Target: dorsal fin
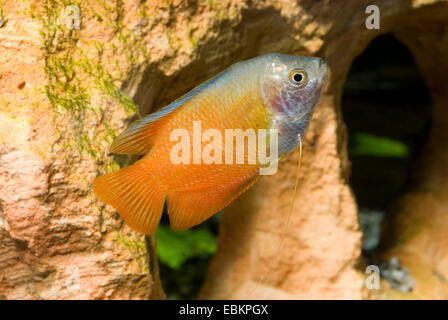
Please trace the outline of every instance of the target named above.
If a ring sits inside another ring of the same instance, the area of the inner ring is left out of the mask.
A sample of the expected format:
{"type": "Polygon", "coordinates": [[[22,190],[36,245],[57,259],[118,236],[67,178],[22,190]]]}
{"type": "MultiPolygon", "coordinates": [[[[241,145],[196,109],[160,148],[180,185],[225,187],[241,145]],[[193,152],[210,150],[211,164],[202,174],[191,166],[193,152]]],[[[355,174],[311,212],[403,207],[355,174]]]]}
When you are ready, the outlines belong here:
{"type": "Polygon", "coordinates": [[[122,133],[121,133],[113,143],[110,151],[118,154],[141,155],[147,154],[152,145],[152,138],[157,130],[168,117],[172,112],[182,106],[188,101],[197,95],[202,91],[208,88],[228,71],[224,71],[213,78],[190,91],[180,98],[163,108],[157,112],[148,115],[138,120],[131,125],[122,133]]]}

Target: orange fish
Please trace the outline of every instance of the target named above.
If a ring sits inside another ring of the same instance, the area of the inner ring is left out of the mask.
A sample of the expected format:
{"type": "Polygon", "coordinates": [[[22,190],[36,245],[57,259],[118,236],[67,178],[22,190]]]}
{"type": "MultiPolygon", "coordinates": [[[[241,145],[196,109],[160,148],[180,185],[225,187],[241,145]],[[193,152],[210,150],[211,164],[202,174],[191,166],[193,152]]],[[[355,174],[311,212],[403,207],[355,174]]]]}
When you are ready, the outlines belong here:
{"type": "Polygon", "coordinates": [[[261,175],[263,169],[267,169],[292,150],[296,149],[308,126],[327,77],[328,66],[321,58],[272,54],[268,54],[235,64],[222,73],[194,89],[164,108],[135,122],[116,139],[111,148],[113,153],[145,156],[131,166],[95,179],[93,184],[94,190],[99,198],[116,209],[132,229],[145,234],[152,234],[156,231],[166,202],[172,229],[183,230],[199,224],[221,210],[256,182],[261,175]],[[246,146],[246,142],[256,142],[256,147],[246,146]],[[263,138],[268,147],[260,148],[263,138]],[[270,162],[266,163],[267,154],[271,155],[270,162]]]}

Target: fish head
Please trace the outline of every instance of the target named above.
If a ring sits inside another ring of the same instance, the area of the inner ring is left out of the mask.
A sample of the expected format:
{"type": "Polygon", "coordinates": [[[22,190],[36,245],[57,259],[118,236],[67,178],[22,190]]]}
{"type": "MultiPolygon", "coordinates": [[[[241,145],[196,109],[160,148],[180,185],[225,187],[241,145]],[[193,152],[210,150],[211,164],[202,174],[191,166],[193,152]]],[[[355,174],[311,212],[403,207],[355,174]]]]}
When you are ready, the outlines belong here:
{"type": "Polygon", "coordinates": [[[310,118],[314,111],[322,90],[326,83],[328,75],[328,64],[318,57],[295,56],[280,54],[271,54],[264,57],[266,58],[259,78],[261,95],[264,103],[270,110],[272,115],[276,118],[295,122],[303,119],[310,118]]]}

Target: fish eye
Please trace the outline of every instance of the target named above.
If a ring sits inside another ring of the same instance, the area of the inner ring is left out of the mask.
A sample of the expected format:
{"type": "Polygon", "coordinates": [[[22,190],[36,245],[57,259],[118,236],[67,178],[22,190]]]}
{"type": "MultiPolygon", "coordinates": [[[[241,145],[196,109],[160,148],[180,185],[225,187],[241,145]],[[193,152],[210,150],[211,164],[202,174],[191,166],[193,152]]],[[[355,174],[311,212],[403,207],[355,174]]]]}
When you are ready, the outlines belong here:
{"type": "Polygon", "coordinates": [[[297,69],[293,70],[289,73],[289,78],[294,85],[299,85],[301,86],[305,84],[307,80],[307,75],[305,71],[301,70],[295,70],[297,69]]]}

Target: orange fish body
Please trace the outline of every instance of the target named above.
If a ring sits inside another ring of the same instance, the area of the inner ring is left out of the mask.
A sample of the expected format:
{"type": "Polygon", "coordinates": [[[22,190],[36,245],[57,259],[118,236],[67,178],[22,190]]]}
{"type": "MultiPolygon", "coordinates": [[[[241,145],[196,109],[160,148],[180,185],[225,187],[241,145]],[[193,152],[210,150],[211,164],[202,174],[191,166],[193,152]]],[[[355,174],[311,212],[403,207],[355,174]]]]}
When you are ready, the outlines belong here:
{"type": "Polygon", "coordinates": [[[171,225],[174,230],[184,230],[200,223],[225,207],[260,178],[259,169],[264,165],[257,161],[248,161],[248,151],[242,159],[236,151],[235,138],[225,139],[229,129],[245,131],[275,128],[279,130],[279,157],[294,149],[307,127],[326,76],[326,64],[318,58],[300,57],[272,54],[237,63],[221,74],[193,90],[158,112],[139,120],[118,137],[112,146],[112,152],[125,154],[146,155],[130,167],[94,179],[94,190],[100,199],[111,205],[120,213],[131,228],[146,234],[154,234],[166,203],[171,225]],[[209,154],[216,162],[204,162],[202,156],[208,147],[209,154]],[[303,81],[305,85],[295,85],[292,76],[303,81]],[[230,149],[232,161],[228,161],[228,141],[234,147],[230,149]],[[185,141],[173,133],[179,132],[188,137],[185,141]],[[214,139],[202,134],[214,130],[214,139]],[[187,148],[180,150],[174,149],[182,143],[187,148]],[[183,161],[172,161],[181,154],[183,161]],[[290,72],[304,72],[300,76],[290,72]],[[295,100],[301,100],[299,108],[295,100]],[[308,83],[314,87],[308,88],[308,83]]]}

